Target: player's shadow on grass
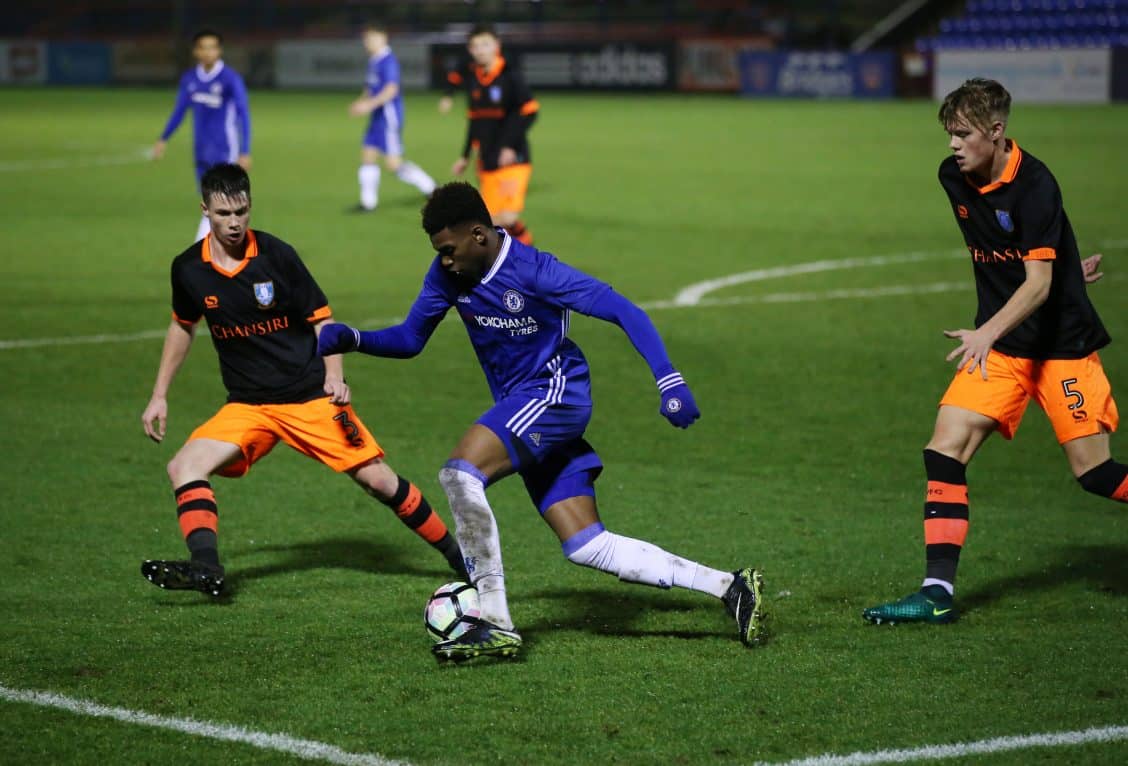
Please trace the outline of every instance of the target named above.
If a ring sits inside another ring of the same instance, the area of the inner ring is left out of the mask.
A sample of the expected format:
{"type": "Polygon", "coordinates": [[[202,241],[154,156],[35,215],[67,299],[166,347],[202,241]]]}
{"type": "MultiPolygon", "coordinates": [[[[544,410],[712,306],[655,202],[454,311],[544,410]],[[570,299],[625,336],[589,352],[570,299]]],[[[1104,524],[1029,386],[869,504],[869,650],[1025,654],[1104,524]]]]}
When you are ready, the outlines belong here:
{"type": "Polygon", "coordinates": [[[599,635],[669,637],[687,639],[715,638],[726,635],[725,630],[729,622],[719,603],[689,603],[685,599],[637,588],[611,597],[605,589],[554,589],[527,593],[522,599],[552,601],[544,610],[549,613],[537,621],[519,626],[523,635],[567,629],[583,631],[599,635]],[[648,615],[666,615],[679,622],[672,614],[691,614],[694,622],[703,622],[714,629],[701,630],[669,629],[643,629],[636,626],[648,615]]]}
{"type": "Polygon", "coordinates": [[[228,584],[236,587],[240,583],[282,574],[319,569],[344,569],[376,574],[414,575],[435,578],[450,574],[438,553],[421,543],[413,536],[405,536],[402,545],[365,538],[346,538],[340,537],[300,543],[247,546],[230,552],[233,557],[248,557],[260,554],[272,554],[270,563],[246,567],[239,566],[229,567],[228,584]]]}
{"type": "Polygon", "coordinates": [[[1052,559],[1043,561],[1036,567],[1026,572],[994,580],[972,591],[959,594],[959,605],[966,611],[986,606],[1008,595],[1033,590],[1051,590],[1072,582],[1084,583],[1097,590],[1116,596],[1128,595],[1128,545],[1090,545],[1086,546],[1071,546],[1060,548],[1052,559]]]}

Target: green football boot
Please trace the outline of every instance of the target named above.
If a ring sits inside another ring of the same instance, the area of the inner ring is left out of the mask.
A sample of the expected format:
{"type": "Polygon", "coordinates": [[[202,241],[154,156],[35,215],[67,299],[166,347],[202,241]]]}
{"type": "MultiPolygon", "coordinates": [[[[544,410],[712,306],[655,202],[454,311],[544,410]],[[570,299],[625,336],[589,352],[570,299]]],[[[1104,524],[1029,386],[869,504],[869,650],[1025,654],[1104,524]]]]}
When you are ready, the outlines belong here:
{"type": "Polygon", "coordinates": [[[953,605],[951,598],[945,591],[942,596],[934,592],[928,593],[922,590],[895,601],[864,609],[862,613],[863,618],[872,624],[893,624],[909,622],[920,622],[936,624],[944,624],[954,622],[959,614],[953,605]]]}
{"type": "Polygon", "coordinates": [[[506,630],[484,620],[478,620],[478,624],[458,637],[437,643],[431,648],[438,662],[462,662],[482,657],[513,658],[518,652],[522,644],[521,636],[514,630],[506,630]]]}
{"type": "Polygon", "coordinates": [[[764,622],[767,616],[763,610],[763,579],[760,571],[750,567],[734,572],[733,582],[722,597],[726,609],[736,621],[740,640],[747,646],[753,646],[762,642],[766,637],[764,622]]]}

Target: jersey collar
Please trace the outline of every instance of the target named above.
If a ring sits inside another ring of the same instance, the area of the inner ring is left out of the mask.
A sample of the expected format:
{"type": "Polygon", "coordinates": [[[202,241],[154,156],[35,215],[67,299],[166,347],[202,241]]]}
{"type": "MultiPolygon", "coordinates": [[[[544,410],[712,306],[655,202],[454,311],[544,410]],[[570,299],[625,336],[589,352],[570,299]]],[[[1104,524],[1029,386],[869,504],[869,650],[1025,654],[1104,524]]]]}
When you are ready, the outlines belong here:
{"type": "Polygon", "coordinates": [[[986,194],[1014,181],[1023,156],[1018,144],[1012,139],[1007,139],[1007,143],[1009,143],[1011,148],[1010,156],[999,180],[990,183],[981,187],[977,186],[967,175],[964,175],[965,180],[976,189],[982,195],[986,194]]]}
{"type": "Polygon", "coordinates": [[[211,232],[202,240],[202,261],[209,264],[217,272],[227,277],[232,278],[241,272],[247,265],[251,259],[257,256],[258,252],[257,240],[253,231],[248,229],[246,235],[244,257],[234,269],[230,271],[225,270],[212,260],[210,249],[211,232]]]}
{"type": "Polygon", "coordinates": [[[377,61],[381,60],[391,53],[391,49],[390,46],[386,46],[376,53],[370,56],[370,61],[377,61]]]}
{"type": "Polygon", "coordinates": [[[507,257],[511,244],[512,240],[509,234],[502,229],[497,229],[503,240],[499,253],[494,263],[489,271],[479,284],[485,284],[489,282],[497,272],[507,257]]]}
{"type": "Polygon", "coordinates": [[[224,69],[224,63],[222,59],[217,61],[211,72],[205,72],[202,66],[198,64],[196,67],[196,75],[199,80],[203,82],[208,82],[216,78],[224,69]]]}
{"type": "Polygon", "coordinates": [[[505,66],[505,58],[499,54],[492,65],[489,69],[484,69],[476,64],[474,67],[474,72],[478,80],[481,85],[489,85],[495,80],[505,66]]]}

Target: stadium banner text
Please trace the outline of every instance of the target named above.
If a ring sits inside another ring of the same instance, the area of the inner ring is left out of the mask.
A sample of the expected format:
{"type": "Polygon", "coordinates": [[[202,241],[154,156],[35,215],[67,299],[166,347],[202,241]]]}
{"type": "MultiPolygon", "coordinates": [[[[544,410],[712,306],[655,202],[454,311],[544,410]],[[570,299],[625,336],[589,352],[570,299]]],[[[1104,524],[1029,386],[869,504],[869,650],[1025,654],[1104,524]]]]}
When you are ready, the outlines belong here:
{"type": "MultiPolygon", "coordinates": [[[[528,85],[535,90],[672,90],[677,83],[675,48],[673,44],[630,44],[562,43],[553,42],[536,44],[506,43],[504,50],[505,59],[522,73],[528,85]]],[[[431,83],[433,88],[447,88],[447,72],[461,69],[469,61],[463,44],[438,44],[431,47],[431,83]]]]}
{"type": "Polygon", "coordinates": [[[740,55],[741,94],[751,97],[869,98],[874,99],[893,98],[895,91],[895,55],[891,52],[848,53],[843,52],[757,51],[744,51],[740,55]]]}
{"type": "Polygon", "coordinates": [[[772,45],[771,40],[765,37],[747,37],[722,39],[689,39],[679,41],[677,51],[678,90],[692,92],[705,91],[736,92],[740,90],[739,55],[744,51],[769,49],[772,45]]]}
{"type": "Polygon", "coordinates": [[[984,77],[996,80],[1004,85],[1016,101],[1028,103],[1108,103],[1112,90],[1112,50],[1107,49],[1056,49],[1013,51],[967,50],[941,50],[936,53],[932,95],[939,100],[971,77],[984,77]]]}
{"type": "Polygon", "coordinates": [[[47,45],[41,41],[19,40],[0,40],[0,84],[44,84],[47,80],[47,45]]]}
{"type": "MultiPolygon", "coordinates": [[[[323,39],[319,40],[282,40],[275,45],[274,68],[274,83],[281,88],[338,88],[359,89],[364,85],[368,56],[358,40],[323,39]]],[[[428,47],[425,43],[408,39],[398,38],[391,47],[400,65],[401,85],[404,89],[418,89],[428,87],[428,47]]]]}

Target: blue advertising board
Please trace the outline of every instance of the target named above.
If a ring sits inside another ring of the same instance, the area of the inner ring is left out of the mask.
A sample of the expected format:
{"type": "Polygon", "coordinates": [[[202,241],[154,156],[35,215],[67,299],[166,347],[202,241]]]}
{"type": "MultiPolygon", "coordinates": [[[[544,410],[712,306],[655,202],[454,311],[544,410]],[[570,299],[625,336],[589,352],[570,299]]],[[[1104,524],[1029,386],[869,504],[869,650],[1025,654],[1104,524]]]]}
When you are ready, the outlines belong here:
{"type": "Polygon", "coordinates": [[[48,81],[53,84],[83,85],[88,84],[106,84],[112,79],[112,58],[110,45],[100,43],[58,43],[52,42],[47,45],[48,73],[48,81]]]}
{"type": "Polygon", "coordinates": [[[889,51],[866,53],[779,51],[743,51],[740,56],[740,82],[742,95],[753,97],[876,98],[892,98],[895,90],[895,55],[889,51]]]}

